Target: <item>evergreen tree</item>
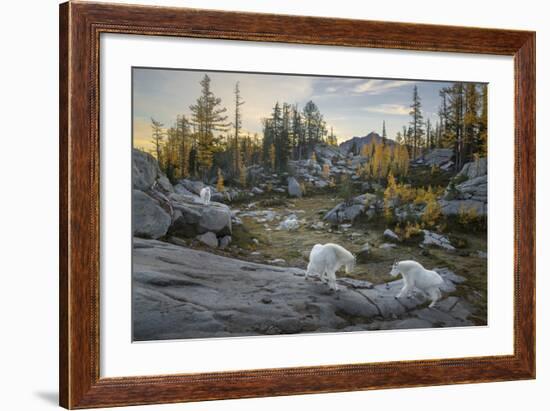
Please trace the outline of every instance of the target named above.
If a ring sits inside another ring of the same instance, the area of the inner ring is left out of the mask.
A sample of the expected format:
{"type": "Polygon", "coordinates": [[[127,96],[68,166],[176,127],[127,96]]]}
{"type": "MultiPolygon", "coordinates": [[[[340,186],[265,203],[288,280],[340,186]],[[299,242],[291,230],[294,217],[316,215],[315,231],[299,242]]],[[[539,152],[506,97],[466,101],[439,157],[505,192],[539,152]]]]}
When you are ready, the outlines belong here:
{"type": "Polygon", "coordinates": [[[488,128],[487,123],[488,125],[488,89],[486,84],[480,85],[481,91],[480,97],[481,101],[481,110],[479,118],[479,123],[478,127],[479,133],[479,140],[477,145],[480,157],[487,157],[487,138],[488,134],[487,132],[488,128]]]}
{"type": "Polygon", "coordinates": [[[462,152],[461,156],[464,162],[473,161],[474,153],[478,153],[479,133],[478,135],[479,119],[479,94],[476,85],[472,83],[466,84],[465,93],[465,107],[466,105],[464,116],[464,141],[462,147],[462,152]]]}
{"type": "Polygon", "coordinates": [[[435,146],[432,129],[431,120],[428,118],[426,122],[426,148],[433,149],[435,146]]]}
{"type": "Polygon", "coordinates": [[[239,167],[240,156],[239,151],[239,134],[242,127],[242,121],[240,107],[245,103],[242,99],[240,93],[239,82],[236,82],[234,91],[235,97],[235,105],[234,130],[234,173],[237,174],[240,172],[239,167]]]}
{"type": "Polygon", "coordinates": [[[416,158],[418,149],[421,144],[424,133],[423,126],[423,118],[421,110],[421,104],[420,97],[418,93],[418,89],[416,84],[413,89],[413,101],[411,105],[411,110],[409,113],[411,117],[410,123],[412,132],[413,158],[416,158]]]}
{"type": "Polygon", "coordinates": [[[308,154],[312,150],[315,144],[322,142],[324,137],[326,134],[326,125],[323,119],[323,117],[315,103],[313,101],[309,101],[305,106],[303,110],[303,117],[305,136],[308,154]]]}
{"type": "Polygon", "coordinates": [[[332,146],[337,146],[337,140],[336,136],[335,136],[333,131],[333,127],[331,127],[331,129],[330,133],[327,137],[327,143],[332,146]]]}
{"type": "Polygon", "coordinates": [[[446,94],[448,98],[448,116],[446,120],[447,130],[447,145],[453,148],[455,157],[455,168],[458,172],[462,167],[464,163],[463,153],[464,135],[464,110],[465,106],[464,91],[464,85],[461,83],[454,83],[452,86],[445,89],[446,94]]]}
{"type": "Polygon", "coordinates": [[[162,144],[164,135],[163,124],[159,122],[152,118],[151,117],[152,137],[152,142],[154,147],[154,151],[156,158],[159,163],[161,162],[161,156],[162,144]]]}
{"type": "Polygon", "coordinates": [[[190,106],[192,116],[192,120],[196,128],[197,141],[196,154],[196,158],[197,164],[203,174],[203,179],[212,166],[215,141],[214,132],[219,131],[225,131],[228,125],[227,122],[226,108],[221,106],[221,99],[215,96],[211,90],[210,85],[211,79],[206,73],[200,83],[201,87],[201,95],[197,100],[196,104],[190,106]]]}
{"type": "Polygon", "coordinates": [[[291,123],[291,145],[294,159],[301,159],[304,155],[303,151],[305,147],[305,135],[302,122],[302,117],[297,105],[292,106],[291,123]]]}
{"type": "Polygon", "coordinates": [[[185,115],[177,116],[176,128],[178,136],[179,144],[179,157],[180,162],[179,166],[180,170],[180,175],[183,179],[188,175],[190,170],[189,163],[189,159],[191,147],[191,138],[190,123],[185,115]]]}

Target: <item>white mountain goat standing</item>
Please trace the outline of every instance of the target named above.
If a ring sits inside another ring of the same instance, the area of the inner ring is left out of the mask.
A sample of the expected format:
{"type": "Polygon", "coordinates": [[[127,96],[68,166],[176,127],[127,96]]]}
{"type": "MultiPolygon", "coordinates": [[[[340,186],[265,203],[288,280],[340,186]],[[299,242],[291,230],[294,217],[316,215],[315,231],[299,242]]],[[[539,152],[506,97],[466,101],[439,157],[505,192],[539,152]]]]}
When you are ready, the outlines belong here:
{"type": "Polygon", "coordinates": [[[441,276],[436,272],[431,270],[427,270],[418,262],[410,260],[406,260],[394,263],[390,274],[395,277],[401,274],[404,281],[404,285],[401,291],[397,294],[396,298],[400,298],[404,296],[408,296],[414,288],[417,288],[431,299],[431,304],[428,306],[432,308],[441,297],[440,287],[444,282],[441,276]]]}
{"type": "Polygon", "coordinates": [[[203,204],[208,205],[210,202],[211,195],[211,191],[210,187],[205,187],[200,190],[200,197],[203,204]]]}
{"type": "Polygon", "coordinates": [[[344,265],[347,274],[355,268],[355,258],[349,251],[337,244],[328,243],[324,245],[316,244],[311,250],[309,258],[309,262],[305,276],[306,281],[312,274],[318,274],[322,282],[328,282],[330,288],[336,291],[338,287],[336,283],[336,272],[344,265]]]}

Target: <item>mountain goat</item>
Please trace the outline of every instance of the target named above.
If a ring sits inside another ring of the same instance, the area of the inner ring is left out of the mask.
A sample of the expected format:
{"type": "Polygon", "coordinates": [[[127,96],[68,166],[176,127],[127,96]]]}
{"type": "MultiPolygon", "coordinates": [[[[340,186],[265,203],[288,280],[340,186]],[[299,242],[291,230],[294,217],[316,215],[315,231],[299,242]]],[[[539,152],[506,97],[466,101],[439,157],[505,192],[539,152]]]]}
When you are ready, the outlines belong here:
{"type": "Polygon", "coordinates": [[[211,195],[211,191],[210,187],[205,187],[200,190],[200,198],[204,205],[208,205],[210,202],[211,195]]]}
{"type": "Polygon", "coordinates": [[[328,243],[324,245],[317,244],[313,247],[310,253],[309,260],[305,277],[306,281],[311,274],[317,274],[324,283],[328,282],[330,288],[336,291],[338,287],[336,283],[336,272],[344,265],[347,274],[355,268],[355,257],[348,251],[344,248],[336,244],[328,243]]]}
{"type": "Polygon", "coordinates": [[[395,262],[392,267],[390,274],[395,277],[401,274],[404,281],[404,285],[401,291],[397,294],[396,298],[400,298],[404,296],[408,296],[414,288],[417,288],[431,299],[431,304],[428,306],[432,308],[441,297],[440,287],[443,283],[442,277],[436,272],[431,270],[427,270],[418,262],[410,260],[395,262]]]}

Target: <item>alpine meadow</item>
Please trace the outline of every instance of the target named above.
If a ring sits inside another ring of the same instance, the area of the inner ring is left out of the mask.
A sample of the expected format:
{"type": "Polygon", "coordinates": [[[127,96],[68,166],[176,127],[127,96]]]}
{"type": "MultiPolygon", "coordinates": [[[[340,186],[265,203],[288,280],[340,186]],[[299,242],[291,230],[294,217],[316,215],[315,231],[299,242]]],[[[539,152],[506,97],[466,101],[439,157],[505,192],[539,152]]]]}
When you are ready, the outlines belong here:
{"type": "Polygon", "coordinates": [[[133,68],[132,226],[133,234],[132,313],[133,341],[385,330],[487,326],[487,208],[488,84],[473,83],[146,68],[133,68]]]}

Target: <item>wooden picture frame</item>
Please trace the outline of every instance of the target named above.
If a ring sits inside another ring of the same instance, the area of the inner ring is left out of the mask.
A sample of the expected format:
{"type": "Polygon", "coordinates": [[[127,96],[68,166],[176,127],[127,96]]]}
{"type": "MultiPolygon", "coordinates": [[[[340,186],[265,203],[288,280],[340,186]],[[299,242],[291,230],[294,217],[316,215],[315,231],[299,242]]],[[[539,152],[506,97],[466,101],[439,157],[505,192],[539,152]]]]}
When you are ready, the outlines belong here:
{"type": "Polygon", "coordinates": [[[60,5],[60,348],[60,405],[69,409],[284,395],[528,379],[535,378],[535,32],[322,18],[227,12],[177,8],[68,2],[60,5]],[[513,355],[467,358],[358,364],[169,375],[148,377],[100,378],[99,365],[99,243],[99,48],[101,33],[123,33],[127,34],[241,40],[445,52],[477,53],[513,56],[515,76],[515,128],[514,351],[513,355]]]}

